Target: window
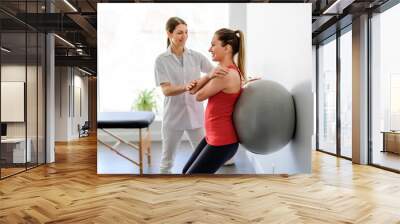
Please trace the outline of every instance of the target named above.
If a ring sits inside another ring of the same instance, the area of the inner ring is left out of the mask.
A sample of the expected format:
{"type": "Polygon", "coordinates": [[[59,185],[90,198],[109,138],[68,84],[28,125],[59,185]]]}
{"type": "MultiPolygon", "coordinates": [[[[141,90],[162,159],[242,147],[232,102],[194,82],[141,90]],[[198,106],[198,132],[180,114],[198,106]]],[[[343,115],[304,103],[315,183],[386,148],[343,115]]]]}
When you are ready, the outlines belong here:
{"type": "Polygon", "coordinates": [[[318,51],[318,60],[319,68],[318,75],[319,73],[318,82],[318,114],[319,118],[318,127],[318,149],[332,153],[336,153],[336,41],[335,39],[325,44],[319,46],[318,51]]]}
{"type": "Polygon", "coordinates": [[[349,31],[340,36],[340,123],[341,121],[340,130],[340,134],[341,138],[340,143],[341,143],[340,152],[341,155],[350,158],[352,157],[352,33],[350,29],[349,31]]]}
{"type": "Polygon", "coordinates": [[[400,99],[399,101],[400,93],[400,74],[390,74],[390,125],[390,130],[400,130],[400,99]]]}
{"type": "Polygon", "coordinates": [[[371,122],[372,152],[371,156],[373,164],[397,170],[400,170],[400,131],[400,99],[400,64],[398,59],[400,58],[400,34],[398,31],[398,26],[400,19],[400,5],[397,5],[379,14],[375,14],[371,19],[372,60],[371,85],[371,122]]]}
{"type": "MultiPolygon", "coordinates": [[[[45,163],[45,98],[45,62],[46,54],[45,49],[46,41],[45,34],[15,21],[15,19],[1,12],[0,17],[8,21],[11,25],[4,25],[0,31],[0,40],[1,52],[0,63],[1,99],[0,110],[2,115],[1,119],[2,133],[2,144],[0,144],[0,178],[4,178],[37,166],[41,164],[45,163]]],[[[40,6],[44,4],[44,1],[37,1],[33,2],[18,2],[18,14],[23,17],[25,13],[38,13],[42,12],[40,6]]],[[[9,4],[14,5],[12,2],[1,2],[0,6],[5,6],[9,4]]]]}

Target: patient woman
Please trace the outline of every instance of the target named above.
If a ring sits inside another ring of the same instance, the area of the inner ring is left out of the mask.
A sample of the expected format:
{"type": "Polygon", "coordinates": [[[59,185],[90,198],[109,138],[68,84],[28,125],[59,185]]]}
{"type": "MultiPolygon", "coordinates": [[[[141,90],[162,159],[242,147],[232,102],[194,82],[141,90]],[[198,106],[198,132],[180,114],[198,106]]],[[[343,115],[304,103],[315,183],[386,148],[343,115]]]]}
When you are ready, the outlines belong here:
{"type": "Polygon", "coordinates": [[[183,170],[183,174],[208,173],[214,173],[227,161],[234,156],[238,148],[238,137],[233,122],[232,114],[236,103],[241,93],[242,85],[246,80],[244,73],[244,39],[243,32],[239,30],[232,30],[223,28],[215,32],[211,44],[209,51],[212,55],[212,60],[218,62],[220,66],[229,68],[228,75],[210,78],[204,77],[187,86],[187,89],[190,93],[195,95],[197,101],[203,101],[208,99],[208,102],[205,114],[205,130],[206,134],[186,164],[183,170]],[[238,54],[237,64],[235,63],[234,58],[238,54]]]}

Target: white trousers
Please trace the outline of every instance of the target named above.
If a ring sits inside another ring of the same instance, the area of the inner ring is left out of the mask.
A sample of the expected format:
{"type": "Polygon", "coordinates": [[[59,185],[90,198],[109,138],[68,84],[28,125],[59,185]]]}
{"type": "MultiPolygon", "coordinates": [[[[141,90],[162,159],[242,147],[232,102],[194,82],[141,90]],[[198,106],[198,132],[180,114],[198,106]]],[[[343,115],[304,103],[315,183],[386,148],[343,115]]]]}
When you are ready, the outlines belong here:
{"type": "Polygon", "coordinates": [[[188,130],[174,130],[166,127],[162,127],[162,153],[160,169],[160,173],[165,174],[171,173],[171,169],[172,169],[175,157],[176,151],[179,145],[184,132],[185,132],[188,137],[190,142],[193,149],[194,150],[198,145],[204,136],[204,129],[200,128],[188,130]]]}

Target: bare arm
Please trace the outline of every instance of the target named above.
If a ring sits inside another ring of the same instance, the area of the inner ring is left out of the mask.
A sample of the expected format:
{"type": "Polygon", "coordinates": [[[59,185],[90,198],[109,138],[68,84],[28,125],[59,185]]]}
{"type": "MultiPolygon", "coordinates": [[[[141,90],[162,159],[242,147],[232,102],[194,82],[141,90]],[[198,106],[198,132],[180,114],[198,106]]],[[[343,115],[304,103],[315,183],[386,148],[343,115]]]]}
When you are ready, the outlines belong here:
{"type": "Polygon", "coordinates": [[[193,88],[189,89],[191,94],[195,94],[205,85],[211,80],[217,77],[223,77],[228,74],[229,69],[221,67],[218,67],[214,69],[210,73],[202,77],[198,80],[196,80],[196,82],[193,88]]]}
{"type": "Polygon", "coordinates": [[[236,92],[239,90],[240,86],[240,78],[238,72],[234,70],[230,70],[227,75],[223,76],[219,76],[215,78],[212,79],[196,93],[196,100],[198,101],[202,101],[207,99],[212,96],[213,96],[222,91],[233,92],[231,91],[236,92]]]}
{"type": "Polygon", "coordinates": [[[186,86],[187,85],[172,85],[171,83],[167,82],[163,83],[160,84],[163,94],[166,96],[174,96],[179,95],[187,91],[186,86]]]}
{"type": "Polygon", "coordinates": [[[210,81],[202,88],[196,93],[196,100],[199,101],[203,101],[216,94],[221,91],[225,89],[226,82],[225,78],[215,78],[210,81]]]}
{"type": "Polygon", "coordinates": [[[197,93],[198,91],[199,90],[213,78],[211,75],[208,74],[202,77],[198,80],[197,81],[196,85],[190,90],[190,93],[193,94],[197,93]]]}

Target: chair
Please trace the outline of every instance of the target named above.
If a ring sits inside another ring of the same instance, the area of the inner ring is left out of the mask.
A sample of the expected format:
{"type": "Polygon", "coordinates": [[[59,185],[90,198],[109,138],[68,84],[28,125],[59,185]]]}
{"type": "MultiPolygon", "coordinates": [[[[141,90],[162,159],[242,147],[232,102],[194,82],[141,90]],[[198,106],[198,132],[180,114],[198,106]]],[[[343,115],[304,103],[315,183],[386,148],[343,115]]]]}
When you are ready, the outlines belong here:
{"type": "Polygon", "coordinates": [[[89,127],[89,121],[85,121],[85,122],[81,127],[80,124],[78,124],[78,128],[79,138],[83,137],[87,137],[89,134],[90,125],[89,127]]]}

